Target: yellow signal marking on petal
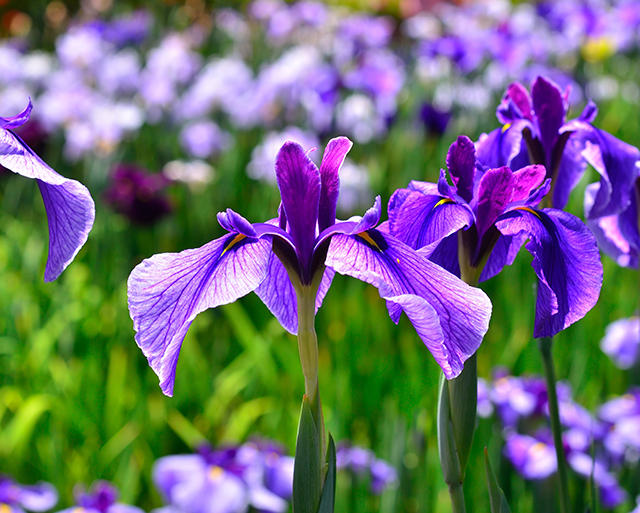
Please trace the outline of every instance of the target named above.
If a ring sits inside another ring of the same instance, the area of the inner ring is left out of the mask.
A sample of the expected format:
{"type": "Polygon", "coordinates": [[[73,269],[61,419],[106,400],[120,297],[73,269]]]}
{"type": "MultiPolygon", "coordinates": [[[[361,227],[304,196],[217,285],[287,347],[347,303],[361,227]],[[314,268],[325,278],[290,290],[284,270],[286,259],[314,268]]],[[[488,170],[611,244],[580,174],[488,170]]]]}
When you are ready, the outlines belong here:
{"type": "Polygon", "coordinates": [[[362,232],[357,234],[355,234],[365,240],[368,243],[376,249],[381,252],[382,251],[375,241],[373,240],[367,232],[362,232]]]}
{"type": "Polygon", "coordinates": [[[439,200],[433,208],[437,208],[437,207],[447,203],[454,203],[453,200],[452,200],[448,198],[441,198],[443,199],[439,200]]]}
{"type": "Polygon", "coordinates": [[[209,478],[213,481],[215,481],[219,479],[223,476],[224,472],[224,470],[220,467],[216,465],[213,465],[209,470],[209,478]]]}
{"type": "Polygon", "coordinates": [[[531,447],[530,452],[534,455],[539,455],[543,453],[547,448],[546,444],[542,442],[537,442],[531,447]]]}
{"type": "Polygon", "coordinates": [[[246,237],[246,235],[242,234],[237,234],[234,238],[224,249],[221,255],[222,256],[228,251],[235,245],[246,237]]]}
{"type": "Polygon", "coordinates": [[[8,505],[4,503],[0,503],[0,513],[11,513],[11,507],[8,505]]]}
{"type": "MultiPolygon", "coordinates": [[[[83,513],[85,512],[85,508],[81,507],[75,507],[72,511],[72,513],[83,513]]],[[[6,512],[0,511],[0,513],[4,513],[6,512]]]]}
{"type": "Polygon", "coordinates": [[[515,209],[518,210],[523,210],[528,212],[534,215],[538,218],[541,219],[540,215],[535,211],[532,209],[528,207],[519,207],[515,209]]]}
{"type": "Polygon", "coordinates": [[[505,132],[511,127],[512,123],[506,123],[502,128],[501,133],[503,133],[505,132]]]}
{"type": "Polygon", "coordinates": [[[398,264],[400,264],[400,260],[398,257],[396,260],[398,264]]]}

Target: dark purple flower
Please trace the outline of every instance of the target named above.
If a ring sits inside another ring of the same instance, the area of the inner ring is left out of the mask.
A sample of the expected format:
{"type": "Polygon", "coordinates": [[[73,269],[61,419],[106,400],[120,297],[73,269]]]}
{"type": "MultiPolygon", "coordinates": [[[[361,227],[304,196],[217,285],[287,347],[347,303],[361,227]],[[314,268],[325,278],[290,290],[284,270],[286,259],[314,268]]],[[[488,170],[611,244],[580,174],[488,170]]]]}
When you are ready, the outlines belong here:
{"type": "Polygon", "coordinates": [[[454,185],[448,185],[445,171],[441,170],[438,184],[412,181],[408,188],[396,191],[389,202],[390,233],[457,275],[463,273],[471,280],[484,281],[498,274],[503,267],[512,263],[518,251],[527,238],[531,241],[525,247],[534,256],[532,266],[538,278],[538,287],[534,333],[534,337],[552,336],[584,316],[596,303],[602,283],[602,267],[595,239],[587,227],[576,217],[560,210],[535,208],[549,190],[549,180],[545,180],[545,168],[539,165],[529,166],[513,171],[506,166],[485,170],[476,159],[476,153],[472,140],[461,135],[450,148],[447,157],[447,166],[454,185]],[[458,257],[460,243],[462,258],[458,257]]]}
{"type": "Polygon", "coordinates": [[[36,179],[42,195],[49,222],[49,254],[45,271],[45,283],[55,280],[69,264],[84,244],[93,225],[95,214],[95,205],[87,188],[79,182],[62,177],[39,158],[13,130],[25,124],[29,119],[32,105],[30,100],[26,109],[14,117],[4,118],[0,117],[0,165],[22,176],[36,179]]]}
{"type": "Polygon", "coordinates": [[[371,490],[373,494],[379,495],[387,488],[396,483],[398,478],[396,470],[384,460],[376,458],[373,451],[357,446],[353,446],[347,443],[341,443],[338,448],[336,454],[336,465],[338,470],[345,470],[350,472],[359,477],[369,476],[371,481],[371,490]]]}
{"type": "Polygon", "coordinates": [[[130,14],[113,20],[105,25],[102,32],[102,37],[118,47],[122,47],[130,44],[135,45],[139,45],[145,42],[150,33],[153,21],[152,13],[142,10],[137,10],[130,14]]]}
{"type": "Polygon", "coordinates": [[[117,488],[109,482],[105,481],[96,481],[87,492],[81,485],[75,488],[74,493],[76,501],[75,506],[61,511],[59,513],[142,513],[144,511],[137,507],[117,502],[119,495],[117,488]]]}
{"type": "Polygon", "coordinates": [[[24,510],[36,512],[46,511],[54,507],[58,501],[58,494],[55,488],[51,484],[44,482],[40,482],[35,485],[23,485],[16,483],[11,477],[4,475],[0,475],[0,509],[8,513],[24,513],[24,510]]]}
{"type": "Polygon", "coordinates": [[[551,179],[551,205],[556,208],[565,208],[570,193],[583,175],[588,162],[601,174],[600,184],[590,214],[592,218],[620,213],[629,203],[633,183],[638,173],[635,164],[640,158],[640,150],[591,125],[597,114],[597,108],[593,102],[589,102],[579,117],[567,122],[569,88],[563,92],[553,81],[540,76],[533,81],[530,94],[522,84],[515,82],[509,86],[497,111],[497,117],[504,126],[480,137],[477,146],[477,159],[483,166],[491,168],[506,166],[516,170],[531,164],[543,164],[546,168],[546,177],[551,179]]]}
{"type": "Polygon", "coordinates": [[[429,103],[424,103],[420,110],[420,118],[426,130],[429,135],[440,136],[444,134],[452,116],[451,112],[438,109],[429,103]]]}
{"type": "Polygon", "coordinates": [[[397,470],[385,461],[380,459],[375,459],[370,466],[371,480],[371,490],[373,494],[378,495],[382,494],[384,490],[396,484],[398,480],[397,470]]]}
{"type": "Polygon", "coordinates": [[[183,338],[196,315],[204,310],[229,303],[254,290],[288,332],[297,333],[299,299],[304,298],[305,318],[314,313],[305,311],[319,308],[336,272],[352,276],[376,286],[387,304],[392,321],[397,322],[404,311],[448,378],[459,375],[464,361],[476,351],[488,327],[490,304],[485,294],[465,284],[384,231],[376,229],[381,213],[380,197],[362,218],[336,223],[336,208],[339,186],[338,171],[352,144],[347,138],[335,138],[327,146],[319,170],[297,143],[286,142],[276,157],[276,176],[282,199],[278,218],[267,222],[252,224],[230,209],[218,215],[218,221],[228,234],[199,248],[171,254],[158,254],[135,267],[128,280],[129,309],[137,332],[136,341],[160,379],[160,386],[165,394],[172,395],[178,357],[183,338]]]}
{"type": "Polygon", "coordinates": [[[624,369],[631,368],[638,360],[638,352],[640,344],[640,319],[637,315],[630,318],[617,320],[608,325],[605,330],[605,337],[600,341],[600,346],[603,352],[608,355],[619,368],[624,369]]]}
{"type": "Polygon", "coordinates": [[[503,426],[516,428],[520,420],[536,414],[540,414],[547,401],[546,388],[542,379],[533,377],[529,378],[510,376],[501,376],[497,375],[488,396],[495,407],[503,426]]]}
{"type": "Polygon", "coordinates": [[[119,213],[126,216],[133,222],[140,225],[150,225],[156,222],[172,210],[168,198],[163,194],[170,181],[162,174],[150,174],[145,170],[134,165],[126,164],[118,164],[114,169],[111,176],[112,184],[105,194],[106,201],[119,213]]]}

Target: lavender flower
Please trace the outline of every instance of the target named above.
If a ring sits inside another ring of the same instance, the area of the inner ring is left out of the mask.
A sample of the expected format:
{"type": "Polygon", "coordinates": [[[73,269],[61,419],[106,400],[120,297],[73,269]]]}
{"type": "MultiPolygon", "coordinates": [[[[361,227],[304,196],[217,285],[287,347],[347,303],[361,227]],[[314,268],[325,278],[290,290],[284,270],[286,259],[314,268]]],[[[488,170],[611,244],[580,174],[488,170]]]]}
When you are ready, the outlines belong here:
{"type": "Polygon", "coordinates": [[[45,282],[54,281],[69,264],[84,244],[93,225],[95,214],[95,206],[88,189],[75,180],[66,179],[57,173],[41,160],[12,130],[25,124],[29,119],[32,105],[30,100],[28,106],[20,113],[14,117],[0,118],[0,165],[22,176],[36,179],[42,195],[49,222],[49,254],[45,271],[45,282]]]}
{"type": "MultiPolygon", "coordinates": [[[[335,217],[339,185],[338,171],[352,144],[347,138],[339,138],[329,141],[319,170],[299,145],[290,141],[284,144],[276,159],[276,175],[282,198],[278,219],[252,224],[230,209],[218,215],[218,220],[228,234],[199,248],[176,254],[161,254],[144,261],[135,268],[128,280],[129,309],[137,332],[136,341],[160,379],[160,386],[165,394],[172,395],[177,361],[183,338],[196,315],[206,309],[234,301],[254,290],[285,328],[295,334],[298,330],[298,297],[303,296],[310,307],[319,308],[335,273],[347,274],[376,286],[387,303],[392,320],[397,323],[403,310],[449,379],[461,373],[464,361],[476,351],[488,326],[490,304],[485,294],[465,284],[412,250],[392,236],[375,228],[381,215],[381,203],[379,197],[363,217],[337,223],[335,217]]],[[[316,390],[318,381],[305,383],[306,390],[316,390]]]]}
{"type": "Polygon", "coordinates": [[[633,366],[638,360],[638,351],[640,344],[640,319],[636,316],[626,319],[620,319],[608,325],[605,330],[605,335],[600,344],[602,351],[609,356],[618,367],[622,369],[627,369],[633,366]]]}
{"type": "Polygon", "coordinates": [[[526,479],[543,479],[553,474],[557,469],[557,458],[550,431],[539,432],[536,437],[510,432],[506,435],[506,442],[504,450],[505,455],[520,474],[526,479]]]}
{"type": "Polygon", "coordinates": [[[412,181],[408,188],[396,191],[389,202],[390,232],[412,247],[429,255],[432,260],[456,274],[464,273],[473,280],[484,281],[498,274],[504,266],[512,263],[520,247],[529,238],[526,248],[534,257],[532,265],[538,277],[538,292],[534,330],[535,338],[554,335],[585,315],[596,303],[602,283],[602,268],[595,239],[586,226],[576,217],[556,209],[537,210],[536,206],[550,189],[543,165],[527,166],[517,171],[504,167],[485,169],[476,160],[476,151],[470,139],[461,135],[450,148],[447,157],[447,166],[454,185],[448,185],[445,173],[442,169],[438,184],[412,181]],[[464,257],[458,258],[459,245],[464,257]]]}
{"type": "Polygon", "coordinates": [[[60,511],[60,513],[145,513],[139,508],[133,506],[117,502],[119,494],[117,489],[114,485],[107,481],[97,481],[92,484],[91,488],[87,491],[81,486],[76,487],[74,491],[76,502],[75,506],[60,511]]]}
{"type": "Polygon", "coordinates": [[[9,513],[24,513],[24,510],[35,512],[39,512],[48,510],[54,507],[58,501],[58,494],[55,488],[51,484],[44,482],[37,483],[36,485],[23,485],[16,483],[11,477],[4,475],[0,475],[0,508],[9,513]]]}
{"type": "Polygon", "coordinates": [[[336,457],[336,466],[338,470],[345,470],[350,472],[360,478],[368,477],[370,480],[371,492],[375,495],[379,495],[386,489],[394,485],[398,481],[397,471],[384,460],[376,458],[374,453],[370,450],[348,444],[343,443],[338,446],[336,457]]]}

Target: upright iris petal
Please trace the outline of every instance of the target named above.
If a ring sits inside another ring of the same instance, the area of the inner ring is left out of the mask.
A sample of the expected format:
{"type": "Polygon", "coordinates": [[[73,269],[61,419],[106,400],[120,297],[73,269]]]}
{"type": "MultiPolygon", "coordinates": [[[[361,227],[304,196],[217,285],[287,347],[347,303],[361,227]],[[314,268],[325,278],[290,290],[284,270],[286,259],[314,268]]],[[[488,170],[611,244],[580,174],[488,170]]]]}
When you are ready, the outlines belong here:
{"type": "Polygon", "coordinates": [[[57,173],[46,164],[17,136],[11,130],[27,122],[32,108],[30,100],[27,109],[12,118],[0,118],[0,165],[24,177],[36,179],[43,199],[49,222],[49,254],[45,272],[45,282],[54,281],[69,264],[84,244],[93,225],[95,214],[95,205],[87,188],[75,180],[66,179],[57,173]]]}
{"type": "MultiPolygon", "coordinates": [[[[533,266],[539,281],[534,332],[535,337],[552,336],[584,316],[596,303],[602,283],[602,267],[594,237],[582,222],[570,214],[554,209],[537,210],[536,206],[549,190],[549,183],[543,166],[530,166],[514,171],[505,166],[482,171],[467,164],[467,176],[474,176],[473,188],[465,184],[464,191],[474,190],[473,196],[466,201],[455,184],[462,182],[453,178],[454,186],[446,186],[443,170],[439,185],[411,182],[408,188],[396,191],[389,202],[390,232],[414,248],[429,255],[431,259],[457,275],[465,273],[481,282],[496,275],[504,266],[512,263],[520,247],[528,239],[527,249],[534,257],[533,266]]],[[[461,136],[450,148],[446,163],[468,162],[475,151],[468,138],[461,136]]],[[[460,173],[458,164],[450,172],[452,177],[460,173]]]]}
{"type": "Polygon", "coordinates": [[[254,290],[285,328],[295,334],[298,328],[298,297],[301,289],[312,288],[318,310],[336,272],[352,275],[376,286],[387,303],[393,321],[397,323],[403,310],[449,378],[461,372],[464,361],[475,352],[488,328],[491,306],[484,293],[465,284],[389,234],[375,228],[379,221],[381,212],[380,197],[362,218],[336,222],[335,213],[339,183],[338,171],[352,143],[344,137],[329,141],[319,170],[298,144],[289,141],[281,148],[276,161],[276,175],[282,198],[279,218],[263,223],[252,224],[231,210],[218,215],[218,221],[228,234],[201,247],[177,253],[156,255],[144,261],[133,270],[128,281],[129,309],[137,332],[136,341],[159,378],[163,393],[172,394],[179,351],[186,332],[196,315],[206,309],[231,302],[254,290]]]}

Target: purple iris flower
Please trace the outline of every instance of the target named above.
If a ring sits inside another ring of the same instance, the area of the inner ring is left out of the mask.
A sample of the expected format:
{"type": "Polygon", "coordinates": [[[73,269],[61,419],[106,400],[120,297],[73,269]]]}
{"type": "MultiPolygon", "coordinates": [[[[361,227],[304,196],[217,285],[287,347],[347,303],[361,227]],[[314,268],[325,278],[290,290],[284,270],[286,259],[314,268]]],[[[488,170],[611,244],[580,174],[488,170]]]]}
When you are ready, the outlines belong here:
{"type": "Polygon", "coordinates": [[[624,369],[631,368],[638,360],[638,352],[640,344],[640,318],[636,316],[629,318],[617,320],[607,326],[605,330],[605,337],[600,341],[600,346],[604,353],[608,355],[619,368],[624,369]]]}
{"type": "Polygon", "coordinates": [[[509,86],[496,113],[499,120],[504,126],[480,137],[477,148],[477,158],[486,167],[508,166],[516,170],[531,164],[543,164],[547,169],[547,177],[552,179],[551,205],[556,208],[564,208],[571,192],[582,176],[589,162],[601,176],[599,189],[591,210],[591,217],[600,217],[619,213],[629,203],[632,186],[638,174],[635,164],[640,158],[640,150],[591,125],[597,114],[597,107],[590,101],[577,119],[566,121],[569,104],[569,89],[563,92],[552,80],[538,76],[531,85],[531,95],[522,84],[515,82],[509,86]]]}
{"type": "Polygon", "coordinates": [[[0,509],[9,513],[24,513],[24,510],[35,512],[45,511],[54,507],[58,501],[58,493],[51,483],[41,482],[34,485],[22,485],[17,483],[11,478],[5,475],[0,475],[0,509]]]}
{"type": "Polygon", "coordinates": [[[136,341],[160,379],[160,386],[165,394],[172,395],[176,366],[182,341],[195,316],[206,309],[232,302],[254,290],[286,330],[294,334],[298,331],[298,311],[300,296],[304,299],[306,309],[319,308],[335,273],[350,275],[375,286],[385,300],[392,320],[397,323],[403,310],[449,379],[461,373],[464,361],[476,351],[488,326],[491,304],[483,292],[467,285],[414,251],[382,229],[376,229],[381,213],[380,197],[363,217],[336,223],[339,182],[338,171],[352,143],[347,138],[341,137],[329,141],[319,170],[298,143],[285,142],[276,159],[276,176],[282,199],[278,218],[267,222],[252,224],[230,209],[218,215],[218,221],[228,234],[201,247],[177,253],[156,255],[144,261],[133,270],[128,281],[128,302],[136,333],[136,341]]]}
{"type": "Polygon", "coordinates": [[[28,122],[32,108],[32,104],[30,100],[28,106],[18,115],[6,118],[0,117],[0,165],[22,176],[36,179],[42,195],[49,222],[49,253],[44,278],[46,283],[55,280],[69,264],[84,244],[93,225],[95,214],[95,205],[87,188],[79,182],[62,177],[41,160],[12,130],[28,122]]]}
{"type": "Polygon", "coordinates": [[[445,171],[441,170],[438,184],[412,181],[408,188],[396,191],[389,202],[390,233],[411,246],[430,256],[431,260],[458,275],[463,273],[481,282],[498,274],[503,267],[512,263],[518,251],[527,238],[531,241],[525,247],[534,256],[532,266],[539,280],[534,330],[535,338],[554,335],[585,315],[596,303],[602,283],[602,267],[595,239],[587,227],[576,217],[560,210],[535,208],[549,191],[549,180],[545,180],[545,168],[539,165],[527,166],[514,172],[506,166],[485,170],[477,160],[473,142],[467,136],[461,136],[450,147],[447,157],[447,166],[454,185],[448,185],[445,171]],[[459,244],[465,257],[458,261],[459,244]]]}
{"type": "Polygon", "coordinates": [[[567,456],[567,460],[572,469],[577,473],[587,479],[592,476],[599,493],[601,505],[607,509],[617,507],[625,501],[626,497],[626,492],[622,489],[614,475],[608,471],[606,465],[597,459],[595,460],[590,456],[581,452],[572,452],[567,456]]]}
{"type": "Polygon", "coordinates": [[[441,110],[429,103],[424,103],[420,110],[420,119],[429,135],[438,136],[442,136],[445,132],[448,125],[451,119],[452,115],[451,111],[441,110]]]}
{"type": "Polygon", "coordinates": [[[83,487],[78,487],[73,491],[76,499],[76,505],[61,511],[58,513],[143,513],[143,510],[137,507],[117,502],[119,495],[117,488],[109,482],[105,481],[96,481],[87,492],[83,487]]]}

